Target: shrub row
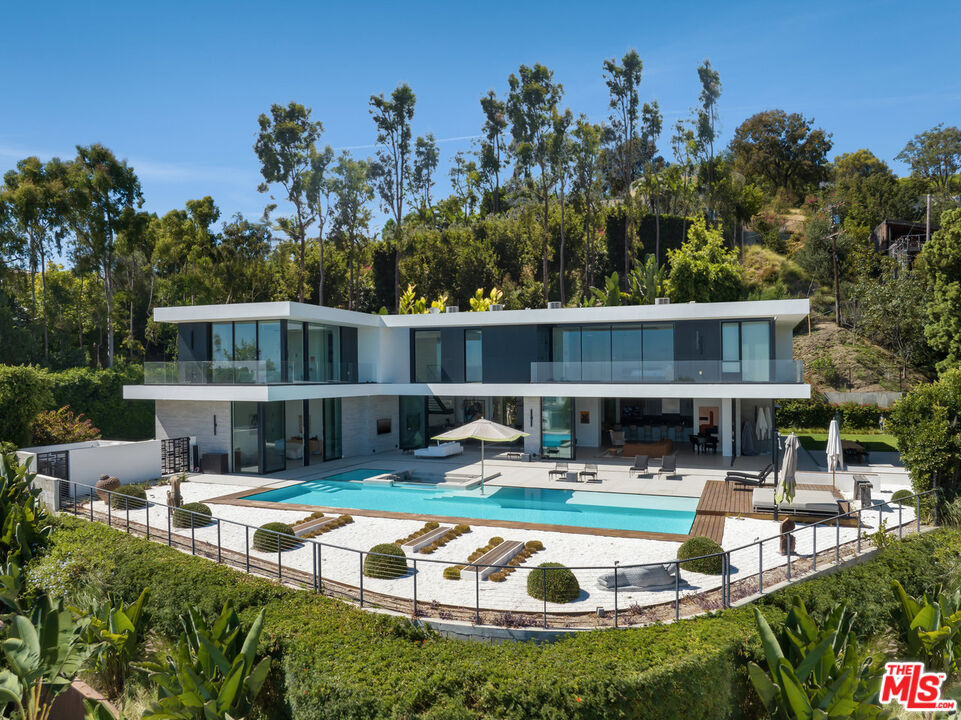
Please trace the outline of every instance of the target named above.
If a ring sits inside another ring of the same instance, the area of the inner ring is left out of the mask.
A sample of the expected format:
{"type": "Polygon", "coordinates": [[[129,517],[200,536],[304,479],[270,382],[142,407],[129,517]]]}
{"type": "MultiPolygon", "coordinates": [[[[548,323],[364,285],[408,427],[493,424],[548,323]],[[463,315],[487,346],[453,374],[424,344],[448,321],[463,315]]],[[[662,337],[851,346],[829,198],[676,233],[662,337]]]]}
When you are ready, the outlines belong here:
{"type": "Polygon", "coordinates": [[[781,400],[778,404],[776,423],[779,428],[802,428],[813,429],[822,428],[826,429],[837,412],[843,430],[878,430],[881,413],[886,412],[876,405],[859,405],[851,402],[835,405],[827,402],[823,396],[819,395],[808,399],[799,399],[781,400]]]}
{"type": "MultiPolygon", "coordinates": [[[[48,554],[28,568],[29,583],[79,593],[91,581],[131,603],[148,584],[152,591],[145,610],[148,627],[171,638],[180,631],[178,615],[188,605],[209,616],[229,598],[248,623],[261,608],[267,608],[261,646],[275,658],[257,717],[317,720],[324,718],[549,718],[646,717],[667,719],[757,717],[755,695],[744,669],[746,659],[761,659],[751,607],[738,608],[683,622],[624,630],[578,633],[549,644],[507,643],[494,645],[446,640],[401,618],[364,612],[334,600],[274,584],[81,519],[60,518],[48,554]]],[[[891,592],[879,592],[897,578],[911,595],[930,592],[956,575],[961,531],[946,529],[897,542],[866,563],[774,593],[759,602],[776,630],[794,596],[800,596],[819,623],[838,600],[850,601],[859,634],[873,634],[887,628],[895,605],[891,592]]]]}
{"type": "Polygon", "coordinates": [[[508,566],[491,574],[488,579],[494,582],[503,582],[517,567],[528,559],[534,554],[544,549],[543,544],[539,541],[533,540],[527,542],[522,550],[508,562],[508,566]]]}
{"type": "Polygon", "coordinates": [[[436,539],[431,544],[420,549],[417,553],[424,554],[431,554],[448,543],[466,533],[470,532],[470,527],[465,524],[458,524],[436,539]]]}
{"type": "Polygon", "coordinates": [[[353,519],[351,515],[343,514],[334,519],[330,522],[323,525],[303,535],[302,538],[313,538],[343,526],[353,523],[353,519]]]}

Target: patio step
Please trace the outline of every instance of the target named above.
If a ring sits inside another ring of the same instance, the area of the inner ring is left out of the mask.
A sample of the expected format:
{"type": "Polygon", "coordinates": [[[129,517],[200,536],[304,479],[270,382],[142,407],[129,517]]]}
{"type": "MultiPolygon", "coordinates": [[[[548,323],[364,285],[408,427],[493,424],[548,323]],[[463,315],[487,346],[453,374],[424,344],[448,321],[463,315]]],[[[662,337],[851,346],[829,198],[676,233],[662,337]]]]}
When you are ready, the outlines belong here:
{"type": "Polygon", "coordinates": [[[450,526],[440,526],[418,537],[404,543],[402,547],[410,548],[413,552],[417,552],[422,548],[431,544],[449,532],[453,528],[450,526]]]}
{"type": "Polygon", "coordinates": [[[486,579],[492,574],[502,568],[499,567],[483,567],[486,565],[493,565],[498,566],[505,565],[524,548],[524,543],[517,541],[504,541],[473,562],[473,565],[467,565],[461,572],[480,572],[480,579],[486,579]]]}

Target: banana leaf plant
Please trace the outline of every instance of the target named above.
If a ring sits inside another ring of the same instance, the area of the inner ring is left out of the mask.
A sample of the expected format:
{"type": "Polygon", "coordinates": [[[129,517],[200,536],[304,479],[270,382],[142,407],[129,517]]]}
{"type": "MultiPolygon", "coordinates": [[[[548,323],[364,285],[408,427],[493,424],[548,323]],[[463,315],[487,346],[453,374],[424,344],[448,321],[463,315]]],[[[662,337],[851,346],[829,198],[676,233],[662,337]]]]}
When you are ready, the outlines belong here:
{"type": "Polygon", "coordinates": [[[160,698],[142,716],[144,720],[238,720],[248,715],[269,671],[270,659],[265,657],[256,663],[257,646],[264,622],[264,611],[259,614],[244,636],[238,616],[228,602],[212,626],[193,607],[180,619],[184,628],[173,655],[168,654],[164,662],[144,663],[143,667],[158,686],[160,698]]]}
{"type": "Polygon", "coordinates": [[[110,698],[117,698],[122,691],[129,672],[131,662],[135,659],[138,647],[143,639],[144,621],[144,605],[149,595],[149,589],[145,588],[134,603],[126,604],[118,597],[110,594],[106,601],[90,600],[82,607],[71,607],[81,629],[81,638],[91,649],[94,659],[94,672],[98,675],[105,693],[110,698]]]}
{"type": "Polygon", "coordinates": [[[918,599],[908,594],[896,579],[891,585],[899,602],[895,616],[898,628],[912,658],[924,662],[928,669],[945,672],[950,677],[957,676],[961,659],[956,652],[961,634],[961,589],[950,592],[940,591],[932,601],[925,595],[918,599]]]}
{"type": "Polygon", "coordinates": [[[45,544],[50,533],[49,514],[46,509],[39,501],[40,490],[31,485],[36,474],[29,472],[29,462],[21,465],[14,451],[0,452],[0,561],[17,560],[24,563],[31,558],[36,550],[45,544]]]}
{"type": "Polygon", "coordinates": [[[0,716],[8,717],[12,706],[22,720],[49,720],[54,701],[69,685],[88,656],[89,650],[79,637],[79,628],[75,625],[72,613],[43,596],[37,600],[30,616],[18,614],[11,618],[7,627],[7,636],[0,645],[6,667],[0,673],[0,716]]]}
{"type": "Polygon", "coordinates": [[[748,666],[750,679],[771,717],[781,720],[839,720],[844,717],[859,720],[872,720],[892,717],[891,711],[878,703],[884,667],[874,667],[873,661],[859,650],[852,628],[855,614],[848,611],[844,605],[837,606],[821,628],[816,625],[800,600],[796,599],[778,638],[759,609],[753,608],[766,660],[766,669],[752,662],[748,666]]]}

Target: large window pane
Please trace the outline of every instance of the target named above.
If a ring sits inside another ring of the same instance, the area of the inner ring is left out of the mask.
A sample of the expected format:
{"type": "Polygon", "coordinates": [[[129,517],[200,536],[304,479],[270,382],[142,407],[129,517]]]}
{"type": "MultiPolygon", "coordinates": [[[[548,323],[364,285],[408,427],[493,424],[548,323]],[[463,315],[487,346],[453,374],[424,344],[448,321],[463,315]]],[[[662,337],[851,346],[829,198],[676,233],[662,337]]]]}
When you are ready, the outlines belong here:
{"type": "Polygon", "coordinates": [[[469,329],[465,331],[465,378],[466,382],[482,382],[483,378],[482,331],[475,329],[469,329]]]}
{"type": "Polygon", "coordinates": [[[294,321],[288,321],[287,328],[287,358],[288,382],[302,382],[305,376],[304,349],[304,338],[303,323],[294,321]]]}
{"type": "Polygon", "coordinates": [[[722,373],[740,373],[740,338],[739,323],[735,322],[722,323],[722,373]]]}
{"type": "Polygon", "coordinates": [[[741,322],[741,341],[742,379],[747,382],[768,382],[770,378],[770,324],[765,321],[757,322],[741,322]]]}
{"type": "Polygon", "coordinates": [[[573,402],[572,398],[552,397],[543,397],[541,411],[541,435],[542,455],[549,458],[564,459],[574,459],[573,408],[573,402]]]}
{"type": "Polygon", "coordinates": [[[257,382],[257,322],[234,323],[234,382],[241,383],[257,382]]]}
{"type": "Polygon", "coordinates": [[[254,402],[232,402],[232,428],[233,472],[255,473],[259,472],[258,415],[258,404],[254,402]]]}
{"type": "Polygon", "coordinates": [[[339,327],[310,324],[308,328],[307,346],[307,362],[308,370],[307,374],[309,382],[335,382],[340,380],[340,331],[339,327]]]}
{"type": "Polygon", "coordinates": [[[669,325],[645,325],[643,329],[643,346],[644,380],[648,382],[668,382],[673,381],[674,377],[673,367],[674,355],[673,341],[674,337],[673,326],[669,325]]]}
{"type": "Polygon", "coordinates": [[[307,433],[308,437],[307,447],[305,451],[309,464],[320,463],[323,459],[323,401],[320,399],[310,399],[308,402],[308,429],[307,433]]]}
{"type": "Polygon", "coordinates": [[[611,331],[609,327],[597,328],[586,327],[582,329],[581,340],[582,380],[588,382],[611,382],[611,331]]]}
{"type": "Polygon", "coordinates": [[[264,443],[264,472],[268,473],[285,469],[286,457],[285,416],[285,402],[269,402],[263,403],[264,443]]]}
{"type": "Polygon", "coordinates": [[[399,436],[399,449],[414,449],[424,447],[427,442],[426,437],[427,429],[425,397],[421,396],[400,396],[399,401],[400,429],[399,436]]]}
{"type": "Polygon", "coordinates": [[[641,368],[642,352],[642,332],[640,326],[613,326],[611,333],[612,351],[612,381],[617,382],[640,382],[642,378],[641,368]]]}
{"type": "Polygon", "coordinates": [[[414,332],[414,382],[441,382],[441,331],[425,331],[419,330],[414,332]]]}
{"type": "Polygon", "coordinates": [[[234,375],[232,366],[233,358],[233,323],[212,323],[211,328],[211,337],[212,381],[216,383],[234,383],[234,375]]]}
{"type": "Polygon", "coordinates": [[[259,360],[264,373],[263,380],[269,383],[282,382],[281,322],[277,321],[259,321],[259,334],[258,338],[259,352],[259,360]]]}
{"type": "Polygon", "coordinates": [[[553,359],[554,365],[553,380],[562,382],[577,381],[581,380],[581,327],[554,327],[553,332],[553,359]]]}
{"type": "Polygon", "coordinates": [[[328,398],[323,400],[324,418],[324,460],[332,460],[342,457],[342,398],[328,398]]]}

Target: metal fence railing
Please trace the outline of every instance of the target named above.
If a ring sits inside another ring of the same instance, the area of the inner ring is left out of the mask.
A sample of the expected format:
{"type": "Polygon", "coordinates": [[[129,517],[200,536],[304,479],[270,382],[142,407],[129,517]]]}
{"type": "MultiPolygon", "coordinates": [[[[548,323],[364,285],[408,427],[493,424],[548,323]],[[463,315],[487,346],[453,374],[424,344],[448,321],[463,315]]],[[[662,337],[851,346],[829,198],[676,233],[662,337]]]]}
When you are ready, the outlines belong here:
{"type": "MultiPolygon", "coordinates": [[[[367,606],[374,606],[418,617],[431,617],[483,624],[553,628],[618,627],[678,619],[706,611],[730,607],[732,603],[771,590],[773,586],[806,578],[825,568],[862,555],[875,541],[865,530],[892,536],[922,531],[922,499],[937,493],[933,489],[890,504],[882,502],[842,513],[721,552],[678,561],[677,557],[644,563],[568,566],[582,584],[603,574],[613,575],[613,589],[605,591],[590,586],[591,609],[571,609],[560,603],[531,599],[526,590],[535,583],[546,589],[549,569],[532,566],[449,561],[415,555],[406,559],[409,568],[403,576],[390,580],[365,577],[364,566],[368,556],[395,557],[313,539],[284,534],[224,518],[219,518],[74,482],[59,480],[70,486],[60,510],[258,575],[367,606]],[[653,591],[624,590],[617,584],[629,570],[661,567],[673,575],[673,585],[653,591]],[[691,577],[688,562],[720,559],[720,575],[696,574],[697,586],[681,576],[691,577]],[[354,559],[338,566],[342,569],[353,563],[357,573],[352,578],[324,569],[324,561],[341,552],[354,559]],[[276,537],[277,552],[262,552],[251,546],[254,533],[276,537]],[[489,569],[518,573],[520,578],[495,583],[480,577],[489,569]],[[442,580],[444,567],[462,567],[462,577],[472,575],[472,580],[442,580]],[[174,513],[190,517],[189,527],[175,527],[174,513]],[[417,577],[427,575],[428,586],[417,577]]],[[[937,525],[936,502],[932,524],[937,525]]]]}

